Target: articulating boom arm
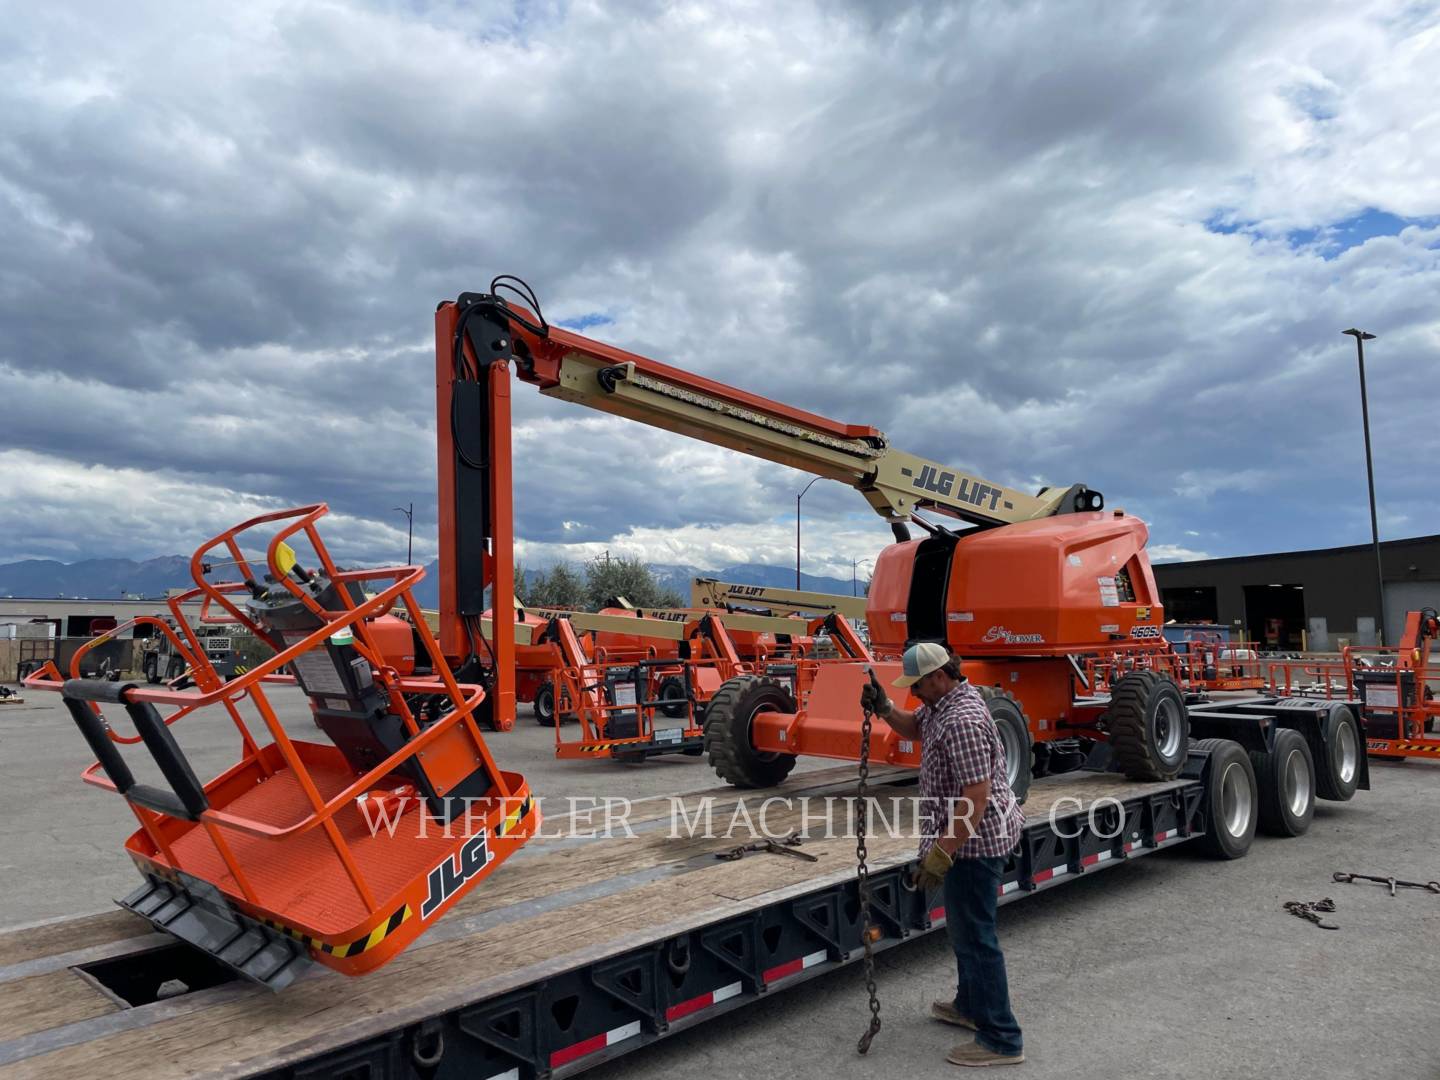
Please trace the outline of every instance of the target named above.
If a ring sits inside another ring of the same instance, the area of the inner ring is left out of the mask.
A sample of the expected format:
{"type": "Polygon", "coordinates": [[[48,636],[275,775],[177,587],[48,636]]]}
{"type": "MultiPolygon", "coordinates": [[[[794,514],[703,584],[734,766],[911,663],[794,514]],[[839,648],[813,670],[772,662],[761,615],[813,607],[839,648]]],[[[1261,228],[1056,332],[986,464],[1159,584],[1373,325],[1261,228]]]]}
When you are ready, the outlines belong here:
{"type": "Polygon", "coordinates": [[[770,400],[544,323],[525,309],[482,294],[465,294],[458,302],[488,306],[484,322],[470,321],[471,330],[490,335],[505,327],[512,331],[520,379],[537,385],[542,393],[840,481],[858,489],[881,516],[894,523],[908,521],[916,509],[931,509],[976,525],[1009,524],[1066,512],[1102,509],[1102,496],[1080,485],[1029,495],[896,449],[876,427],[842,423],[770,400]]]}
{"type": "MultiPolygon", "coordinates": [[[[439,446],[441,640],[447,657],[474,657],[482,644],[476,621],[486,607],[509,611],[513,600],[510,479],[509,366],[513,361],[517,377],[546,394],[845,483],[859,490],[900,535],[917,510],[933,510],[978,526],[1006,525],[1063,513],[1103,509],[1103,497],[1080,484],[1030,495],[895,449],[876,427],[843,423],[752,394],[547,324],[532,293],[517,279],[503,276],[492,281],[489,293],[467,293],[437,309],[437,411],[439,446]],[[502,288],[525,298],[531,308],[514,304],[496,294],[502,288]]],[[[511,659],[508,635],[498,635],[492,660],[500,681],[491,695],[506,716],[513,707],[513,693],[504,678],[511,659]]]]}
{"type": "Polygon", "coordinates": [[[863,622],[868,614],[866,597],[854,597],[773,587],[722,582],[714,578],[698,577],[691,581],[691,603],[694,608],[729,608],[762,607],[781,615],[837,613],[855,622],[863,622]]]}

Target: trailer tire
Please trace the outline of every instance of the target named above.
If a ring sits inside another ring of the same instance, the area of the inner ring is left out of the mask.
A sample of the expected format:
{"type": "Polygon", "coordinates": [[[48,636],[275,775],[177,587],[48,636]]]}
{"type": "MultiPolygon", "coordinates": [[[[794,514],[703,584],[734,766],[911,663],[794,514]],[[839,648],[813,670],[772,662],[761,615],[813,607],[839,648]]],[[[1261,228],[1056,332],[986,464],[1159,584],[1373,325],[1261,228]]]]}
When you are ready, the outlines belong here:
{"type": "Polygon", "coordinates": [[[1250,756],[1238,743],[1225,739],[1207,739],[1194,742],[1192,749],[1210,753],[1204,800],[1205,816],[1208,826],[1199,844],[1212,857],[1229,860],[1244,857],[1253,841],[1258,821],[1257,807],[1258,801],[1256,778],[1250,756]]]}
{"type": "Polygon", "coordinates": [[[1322,725],[1322,735],[1325,751],[1323,757],[1316,760],[1316,793],[1319,798],[1334,801],[1348,801],[1353,797],[1358,784],[1360,765],[1359,756],[1366,751],[1354,713],[1348,706],[1335,702],[1330,707],[1322,725]]]}
{"type": "Polygon", "coordinates": [[[797,763],[794,755],[761,753],[751,743],[750,730],[753,717],[762,712],[795,713],[795,699],[775,680],[752,675],[741,675],[727,680],[710,700],[706,717],[704,744],[710,765],[721,779],[734,786],[744,788],[770,787],[782,783],[797,763]]]}
{"type": "Polygon", "coordinates": [[[541,726],[550,727],[555,726],[556,704],[556,696],[554,682],[547,680],[540,684],[536,691],[533,702],[533,710],[536,723],[541,726]]]}
{"type": "Polygon", "coordinates": [[[661,703],[658,708],[668,719],[681,719],[687,716],[688,709],[688,693],[683,679],[675,674],[662,679],[657,689],[656,696],[661,703]]]}
{"type": "Polygon", "coordinates": [[[151,654],[145,657],[143,661],[143,672],[147,683],[154,686],[160,682],[158,656],[151,654]]]}
{"type": "Polygon", "coordinates": [[[1113,687],[1107,712],[1110,744],[1116,760],[1128,779],[1144,781],[1167,780],[1176,776],[1186,761],[1189,725],[1188,715],[1183,696],[1173,679],[1150,672],[1135,672],[1122,677],[1113,687]]]}
{"type": "Polygon", "coordinates": [[[1261,831],[1271,835],[1292,837],[1301,835],[1308,830],[1314,815],[1316,784],[1316,774],[1313,756],[1307,740],[1297,731],[1283,728],[1275,732],[1273,749],[1268,752],[1251,752],[1250,757],[1257,781],[1259,795],[1258,824],[1261,831]]]}
{"type": "Polygon", "coordinates": [[[1033,752],[1028,720],[1019,701],[1011,694],[1001,689],[992,687],[977,687],[993,720],[1006,755],[1008,781],[1016,801],[1023,804],[1027,796],[1033,773],[1033,752]]]}

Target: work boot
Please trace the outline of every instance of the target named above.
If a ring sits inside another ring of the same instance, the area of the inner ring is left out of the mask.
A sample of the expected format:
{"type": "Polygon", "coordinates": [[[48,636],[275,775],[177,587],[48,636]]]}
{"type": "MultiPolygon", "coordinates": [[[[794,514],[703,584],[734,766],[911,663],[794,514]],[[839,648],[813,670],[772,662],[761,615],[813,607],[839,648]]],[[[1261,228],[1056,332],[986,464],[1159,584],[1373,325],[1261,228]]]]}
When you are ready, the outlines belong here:
{"type": "Polygon", "coordinates": [[[974,1022],[956,1010],[952,1002],[945,1000],[936,1000],[932,1004],[930,1013],[931,1017],[943,1022],[972,1031],[977,1030],[974,1022]]]}
{"type": "Polygon", "coordinates": [[[984,1067],[1000,1065],[1018,1064],[1024,1061],[1023,1052],[1010,1055],[997,1053],[982,1046],[977,1042],[954,1046],[947,1056],[947,1061],[953,1064],[968,1067],[984,1067]]]}

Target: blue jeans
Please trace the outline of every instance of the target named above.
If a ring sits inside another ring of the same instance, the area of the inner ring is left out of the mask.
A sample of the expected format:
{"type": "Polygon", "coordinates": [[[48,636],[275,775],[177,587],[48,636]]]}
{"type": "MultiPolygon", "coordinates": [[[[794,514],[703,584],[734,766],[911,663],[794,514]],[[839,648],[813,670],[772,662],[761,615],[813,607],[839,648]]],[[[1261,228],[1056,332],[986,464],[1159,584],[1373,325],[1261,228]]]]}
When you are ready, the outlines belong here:
{"type": "Polygon", "coordinates": [[[943,891],[948,935],[957,960],[958,977],[954,1008],[976,1024],[976,1043],[995,1053],[1011,1055],[1022,1053],[1022,1032],[1011,1010],[1004,957],[998,941],[996,922],[997,897],[1005,861],[1000,858],[957,858],[944,878],[943,891]]]}

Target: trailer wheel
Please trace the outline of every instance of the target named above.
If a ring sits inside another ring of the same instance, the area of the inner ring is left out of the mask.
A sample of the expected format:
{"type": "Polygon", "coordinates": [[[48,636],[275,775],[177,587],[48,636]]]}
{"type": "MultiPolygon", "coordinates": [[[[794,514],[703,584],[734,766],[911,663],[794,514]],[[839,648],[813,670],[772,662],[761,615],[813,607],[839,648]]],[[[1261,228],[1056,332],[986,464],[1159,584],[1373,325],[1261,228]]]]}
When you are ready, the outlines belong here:
{"type": "Polygon", "coordinates": [[[1360,764],[1359,757],[1365,750],[1354,714],[1348,706],[1334,702],[1323,724],[1323,739],[1326,753],[1316,764],[1316,791],[1319,798],[1335,801],[1347,801],[1353,797],[1357,787],[1360,764]]]}
{"type": "Polygon", "coordinates": [[[155,654],[150,654],[145,657],[143,661],[143,672],[147,683],[154,686],[160,682],[158,658],[155,654]]]}
{"type": "Polygon", "coordinates": [[[1121,769],[1129,779],[1147,781],[1171,779],[1178,774],[1187,757],[1189,719],[1183,696],[1172,679],[1152,672],[1139,672],[1125,675],[1113,686],[1107,715],[1111,748],[1121,769]]]}
{"type": "Polygon", "coordinates": [[[1018,700],[1007,691],[991,687],[977,687],[985,700],[1006,755],[1007,780],[1017,801],[1023,803],[1027,797],[1033,773],[1032,744],[1028,721],[1018,700]]]}
{"type": "Polygon", "coordinates": [[[1259,791],[1258,823],[1260,830],[1271,835],[1292,837],[1302,835],[1309,827],[1314,814],[1315,796],[1315,772],[1313,756],[1306,740],[1299,732],[1289,729],[1278,729],[1275,734],[1273,751],[1267,752],[1251,752],[1250,756],[1259,791]]]}
{"type": "Polygon", "coordinates": [[[665,716],[671,719],[682,719],[688,714],[688,695],[683,678],[675,675],[671,675],[664,678],[659,684],[656,697],[662,702],[658,707],[665,716]]]}
{"type": "Polygon", "coordinates": [[[741,675],[727,680],[710,700],[706,718],[704,744],[712,767],[721,779],[737,787],[748,788],[769,787],[781,783],[795,766],[796,756],[756,751],[751,741],[750,730],[754,715],[765,712],[795,713],[797,707],[793,698],[776,680],[750,675],[741,675]]]}
{"type": "Polygon", "coordinates": [[[554,684],[548,680],[541,683],[536,691],[533,703],[533,710],[536,723],[542,726],[553,727],[555,722],[556,698],[554,684]]]}
{"type": "Polygon", "coordinates": [[[1253,841],[1257,824],[1257,791],[1256,778],[1250,757],[1238,743],[1224,739],[1198,740],[1192,748],[1210,753],[1206,783],[1205,802],[1206,832],[1200,839],[1201,847],[1213,857],[1227,860],[1241,858],[1247,853],[1253,841]]]}

